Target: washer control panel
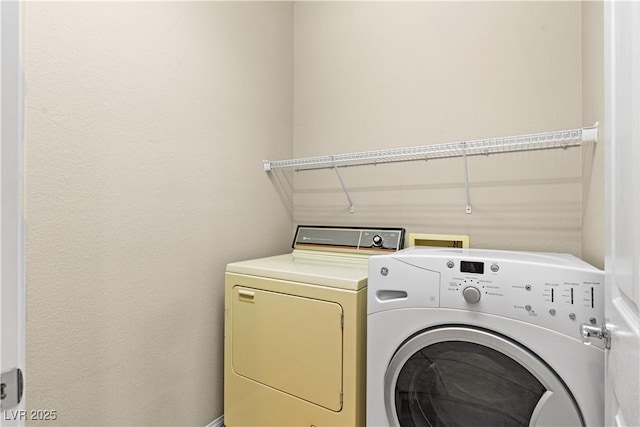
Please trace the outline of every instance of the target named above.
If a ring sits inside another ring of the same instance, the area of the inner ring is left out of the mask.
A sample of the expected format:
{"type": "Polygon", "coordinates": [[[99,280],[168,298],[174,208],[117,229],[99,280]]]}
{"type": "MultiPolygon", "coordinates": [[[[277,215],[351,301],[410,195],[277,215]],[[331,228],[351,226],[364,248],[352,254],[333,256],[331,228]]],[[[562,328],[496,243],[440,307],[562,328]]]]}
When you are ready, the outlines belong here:
{"type": "MultiPolygon", "coordinates": [[[[568,254],[557,254],[460,249],[411,248],[390,256],[371,258],[369,264],[381,262],[388,270],[388,276],[400,277],[403,283],[401,287],[407,296],[403,302],[399,300],[394,301],[394,308],[409,307],[438,307],[474,311],[511,318],[538,325],[580,339],[580,325],[584,323],[594,325],[604,323],[604,272],[568,254]]],[[[377,286],[388,286],[374,276],[375,269],[370,269],[369,282],[369,292],[377,292],[377,286]]],[[[599,340],[594,340],[592,344],[600,346],[599,340]]],[[[370,300],[374,305],[379,302],[370,300]]]]}
{"type": "Polygon", "coordinates": [[[468,267],[469,260],[446,260],[443,265],[447,269],[442,271],[441,296],[441,307],[473,309],[474,304],[484,312],[512,317],[535,317],[566,318],[573,321],[579,317],[590,323],[598,323],[602,321],[603,305],[603,277],[600,271],[579,271],[554,268],[532,265],[523,265],[512,262],[491,262],[487,269],[481,261],[473,261],[473,273],[468,267]]]}

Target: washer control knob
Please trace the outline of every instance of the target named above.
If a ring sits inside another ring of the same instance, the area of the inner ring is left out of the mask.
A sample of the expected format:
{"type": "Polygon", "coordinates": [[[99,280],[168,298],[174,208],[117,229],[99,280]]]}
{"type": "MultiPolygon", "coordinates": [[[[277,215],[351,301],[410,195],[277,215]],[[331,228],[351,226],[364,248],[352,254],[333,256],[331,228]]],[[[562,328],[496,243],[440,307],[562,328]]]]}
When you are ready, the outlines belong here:
{"type": "Polygon", "coordinates": [[[372,239],[373,245],[375,247],[382,247],[383,242],[383,238],[379,235],[375,234],[372,239]]]}
{"type": "Polygon", "coordinates": [[[481,293],[477,288],[472,286],[469,286],[463,289],[463,296],[466,301],[471,304],[475,304],[479,301],[481,297],[481,293]]]}
{"type": "Polygon", "coordinates": [[[500,268],[499,265],[495,264],[492,264],[490,268],[492,272],[498,272],[500,268]]]}
{"type": "Polygon", "coordinates": [[[448,261],[447,263],[447,267],[451,269],[451,267],[452,269],[455,265],[453,261],[448,261]]]}

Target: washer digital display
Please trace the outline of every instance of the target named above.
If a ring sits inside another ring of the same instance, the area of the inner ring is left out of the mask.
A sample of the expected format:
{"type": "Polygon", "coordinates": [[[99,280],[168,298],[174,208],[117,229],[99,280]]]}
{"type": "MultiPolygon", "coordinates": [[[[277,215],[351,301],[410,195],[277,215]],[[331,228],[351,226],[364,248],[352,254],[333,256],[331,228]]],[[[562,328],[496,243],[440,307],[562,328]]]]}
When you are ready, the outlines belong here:
{"type": "Polygon", "coordinates": [[[460,268],[461,272],[466,273],[484,274],[484,263],[482,262],[477,262],[461,261],[460,266],[460,268]]]}

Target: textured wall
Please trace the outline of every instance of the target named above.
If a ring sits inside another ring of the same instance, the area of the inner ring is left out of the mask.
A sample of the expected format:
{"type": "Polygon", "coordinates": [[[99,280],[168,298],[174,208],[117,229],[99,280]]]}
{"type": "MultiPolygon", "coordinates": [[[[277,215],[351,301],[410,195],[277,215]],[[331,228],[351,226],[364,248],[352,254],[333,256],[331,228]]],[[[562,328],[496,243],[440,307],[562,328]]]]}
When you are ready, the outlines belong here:
{"type": "Polygon", "coordinates": [[[59,425],[205,425],[222,414],[223,320],[223,274],[226,262],[284,252],[290,243],[292,226],[291,205],[284,186],[274,186],[260,167],[263,158],[284,158],[292,156],[292,4],[279,3],[159,2],[26,2],[26,71],[28,80],[26,153],[27,270],[28,303],[26,396],[29,409],[56,409],[59,425]]]}
{"type": "Polygon", "coordinates": [[[582,256],[584,260],[599,268],[604,269],[605,235],[604,230],[605,226],[604,213],[605,209],[604,180],[604,32],[603,3],[599,1],[582,2],[582,45],[583,67],[582,95],[583,99],[582,110],[584,126],[590,126],[599,121],[599,143],[585,145],[583,149],[583,212],[582,235],[582,256]]]}
{"type": "MultiPolygon", "coordinates": [[[[300,2],[295,4],[294,55],[294,153],[298,157],[437,143],[582,127],[581,46],[581,3],[575,2],[408,2],[342,3],[300,2]]],[[[346,200],[333,171],[295,173],[294,180],[294,223],[385,225],[406,226],[410,232],[469,234],[474,247],[572,252],[581,254],[582,178],[580,149],[469,158],[469,169],[473,214],[466,216],[463,163],[460,159],[348,168],[342,172],[357,211],[349,215],[346,200]]]]}

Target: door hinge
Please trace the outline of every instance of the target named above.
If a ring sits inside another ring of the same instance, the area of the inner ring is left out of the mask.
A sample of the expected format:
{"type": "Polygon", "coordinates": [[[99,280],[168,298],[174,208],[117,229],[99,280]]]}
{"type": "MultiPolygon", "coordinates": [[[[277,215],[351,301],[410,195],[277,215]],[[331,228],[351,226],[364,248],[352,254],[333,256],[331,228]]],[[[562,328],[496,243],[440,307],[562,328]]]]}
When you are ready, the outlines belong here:
{"type": "Polygon", "coordinates": [[[605,342],[605,348],[610,350],[611,346],[611,330],[606,323],[598,325],[584,323],[580,325],[580,332],[582,340],[585,345],[591,345],[591,338],[603,339],[605,342]]]}
{"type": "Polygon", "coordinates": [[[23,389],[23,375],[21,370],[17,368],[14,368],[0,373],[0,409],[4,410],[12,408],[18,405],[22,399],[23,389]]]}
{"type": "Polygon", "coordinates": [[[342,313],[341,316],[341,329],[344,329],[344,313],[342,313]]]}
{"type": "Polygon", "coordinates": [[[340,392],[340,405],[343,405],[343,392],[340,392]]]}

